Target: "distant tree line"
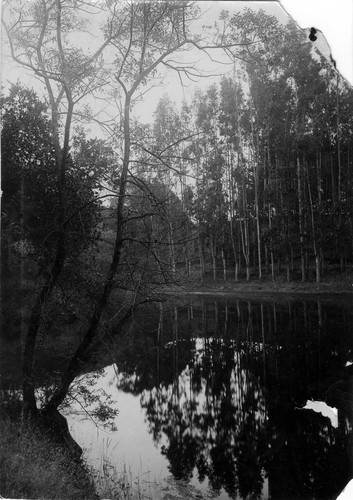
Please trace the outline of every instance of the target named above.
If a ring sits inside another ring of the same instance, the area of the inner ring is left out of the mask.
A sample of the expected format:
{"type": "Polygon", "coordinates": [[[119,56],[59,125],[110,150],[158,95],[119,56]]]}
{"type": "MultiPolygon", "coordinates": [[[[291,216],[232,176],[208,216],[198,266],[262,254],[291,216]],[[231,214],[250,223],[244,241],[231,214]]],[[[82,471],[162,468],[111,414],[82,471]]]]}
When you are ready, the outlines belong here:
{"type": "MultiPolygon", "coordinates": [[[[210,274],[214,278],[235,279],[257,277],[270,274],[274,281],[279,274],[289,279],[315,279],[318,283],[329,266],[342,273],[352,262],[353,228],[352,223],[353,167],[353,90],[329,62],[313,50],[312,45],[301,31],[290,24],[283,28],[286,34],[281,45],[275,38],[244,52],[244,60],[233,73],[205,90],[196,92],[193,100],[179,111],[167,95],[160,100],[150,132],[153,146],[160,159],[155,175],[160,178],[163,165],[172,164],[173,169],[163,167],[168,174],[162,181],[178,193],[194,237],[187,245],[184,254],[190,275],[191,267],[202,278],[210,274]]],[[[154,169],[146,165],[146,176],[152,176],[154,169]]],[[[254,16],[253,21],[262,21],[254,16]]]]}

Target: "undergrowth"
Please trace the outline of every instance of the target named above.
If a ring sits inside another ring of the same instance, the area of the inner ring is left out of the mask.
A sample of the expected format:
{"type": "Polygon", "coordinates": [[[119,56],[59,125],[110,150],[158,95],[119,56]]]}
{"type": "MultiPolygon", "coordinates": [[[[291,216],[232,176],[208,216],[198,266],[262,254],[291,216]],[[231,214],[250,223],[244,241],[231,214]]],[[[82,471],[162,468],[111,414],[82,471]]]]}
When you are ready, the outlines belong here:
{"type": "Polygon", "coordinates": [[[17,498],[54,500],[59,499],[64,500],[98,499],[90,473],[82,461],[73,461],[61,447],[55,445],[37,431],[19,422],[15,423],[8,420],[0,419],[0,495],[9,498],[17,498]]]}

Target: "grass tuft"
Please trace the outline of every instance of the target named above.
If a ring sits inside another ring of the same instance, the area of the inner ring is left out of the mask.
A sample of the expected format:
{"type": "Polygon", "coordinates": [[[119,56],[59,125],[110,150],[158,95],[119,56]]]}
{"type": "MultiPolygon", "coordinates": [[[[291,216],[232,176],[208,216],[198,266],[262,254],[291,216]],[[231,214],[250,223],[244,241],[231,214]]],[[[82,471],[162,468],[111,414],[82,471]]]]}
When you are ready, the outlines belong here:
{"type": "Polygon", "coordinates": [[[10,498],[45,499],[53,500],[58,499],[72,500],[97,499],[98,497],[89,472],[82,461],[73,461],[61,447],[54,445],[38,431],[10,421],[5,419],[0,419],[0,495],[10,498]]]}

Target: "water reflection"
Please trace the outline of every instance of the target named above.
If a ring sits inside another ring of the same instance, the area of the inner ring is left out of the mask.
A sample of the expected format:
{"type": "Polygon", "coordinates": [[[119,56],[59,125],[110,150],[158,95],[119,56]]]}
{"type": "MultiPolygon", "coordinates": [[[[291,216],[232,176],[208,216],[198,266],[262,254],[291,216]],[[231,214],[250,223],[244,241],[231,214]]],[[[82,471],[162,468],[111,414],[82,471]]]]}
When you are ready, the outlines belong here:
{"type": "MultiPolygon", "coordinates": [[[[213,490],[219,492],[223,487],[232,498],[239,492],[244,498],[250,492],[246,482],[251,482],[251,494],[260,494],[263,488],[264,477],[258,457],[267,445],[265,437],[266,407],[264,394],[258,376],[252,374],[242,362],[241,356],[229,342],[211,338],[194,340],[193,354],[188,364],[173,383],[169,385],[161,384],[151,390],[144,390],[141,396],[141,406],[145,408],[150,430],[157,445],[164,435],[168,441],[161,449],[163,454],[168,458],[171,472],[176,479],[191,480],[196,468],[198,479],[202,484],[206,476],[213,490]]],[[[170,348],[173,352],[181,346],[173,344],[170,348]]]]}
{"type": "MultiPolygon", "coordinates": [[[[347,303],[334,304],[318,301],[291,302],[223,300],[199,299],[186,305],[175,304],[161,309],[156,317],[145,321],[143,330],[135,332],[134,342],[120,345],[121,357],[116,360],[121,372],[112,375],[109,387],[139,399],[145,422],[136,425],[145,425],[151,437],[151,453],[157,450],[160,460],[154,467],[164,471],[166,466],[174,478],[188,481],[200,488],[211,489],[218,498],[275,498],[295,499],[314,498],[335,498],[352,476],[352,413],[338,405],[338,426],[333,425],[329,417],[311,410],[300,410],[312,399],[324,401],[328,387],[344,377],[349,387],[352,380],[344,367],[352,358],[351,312],[347,303]]],[[[128,423],[131,433],[126,447],[139,449],[142,444],[132,418],[128,423]]],[[[119,454],[126,452],[119,443],[119,454]]]]}

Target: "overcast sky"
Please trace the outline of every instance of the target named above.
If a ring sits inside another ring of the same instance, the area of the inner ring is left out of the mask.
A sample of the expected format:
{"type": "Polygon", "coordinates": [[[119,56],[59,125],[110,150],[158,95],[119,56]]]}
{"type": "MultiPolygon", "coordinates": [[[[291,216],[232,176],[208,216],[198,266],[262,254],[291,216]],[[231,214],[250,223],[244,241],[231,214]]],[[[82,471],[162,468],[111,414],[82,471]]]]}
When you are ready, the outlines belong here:
{"type": "MultiPolygon", "coordinates": [[[[275,1],[257,0],[239,1],[235,0],[229,1],[221,0],[217,1],[198,2],[201,4],[213,5],[211,11],[217,12],[225,8],[231,10],[235,3],[249,6],[257,4],[267,11],[271,11],[276,3],[280,3],[288,13],[291,15],[301,28],[314,27],[321,30],[324,34],[331,47],[333,58],[336,60],[338,68],[345,78],[353,85],[353,0],[281,0],[275,1]]],[[[6,71],[2,71],[2,79],[7,79],[6,71]]]]}
{"type": "MultiPolygon", "coordinates": [[[[353,85],[353,0],[282,0],[278,1],[254,0],[233,1],[221,0],[217,1],[199,1],[202,10],[207,9],[207,14],[202,24],[206,21],[211,24],[218,16],[222,9],[227,9],[231,13],[246,6],[254,8],[263,8],[266,13],[276,16],[280,22],[286,22],[289,14],[297,23],[300,28],[308,28],[313,27],[322,31],[331,49],[332,55],[337,64],[337,68],[348,81],[353,85]]],[[[179,101],[184,97],[188,97],[195,86],[183,91],[178,80],[173,77],[146,95],[145,105],[138,107],[137,113],[143,121],[149,121],[159,99],[163,93],[169,93],[173,100],[179,101]]],[[[36,85],[31,75],[26,70],[20,70],[6,58],[3,58],[1,79],[3,84],[8,85],[7,81],[14,82],[19,78],[25,84],[32,86],[36,85]]],[[[198,85],[202,87],[211,83],[210,79],[202,79],[198,85]]],[[[204,67],[210,70],[208,59],[204,67]]],[[[219,66],[220,71],[224,73],[224,67],[219,66]]],[[[213,71],[217,72],[218,68],[214,66],[213,71]]],[[[2,53],[6,55],[6,50],[2,53]]]]}
{"type": "Polygon", "coordinates": [[[298,24],[301,28],[314,27],[321,30],[324,34],[331,48],[332,55],[337,64],[337,68],[348,81],[353,85],[353,0],[281,0],[280,3],[298,24]]]}
{"type": "MultiPolygon", "coordinates": [[[[202,10],[207,10],[206,18],[211,25],[212,19],[216,20],[222,10],[234,11],[245,7],[262,8],[267,14],[276,16],[280,22],[286,23],[290,16],[302,29],[314,27],[323,32],[331,50],[332,56],[337,64],[337,68],[348,81],[353,85],[353,0],[231,0],[221,0],[217,1],[199,1],[202,10]]],[[[168,80],[164,80],[164,84],[146,95],[145,102],[136,109],[137,115],[143,121],[150,121],[154,109],[161,95],[167,93],[176,103],[184,97],[188,99],[196,85],[192,85],[188,88],[182,89],[177,78],[170,75],[168,80]]],[[[198,81],[197,86],[202,88],[212,84],[212,78],[205,78],[198,81]]],[[[204,66],[211,70],[210,61],[204,56],[196,56],[204,58],[204,66]]],[[[212,68],[214,72],[219,71],[223,72],[227,69],[221,66],[212,68]]],[[[315,43],[320,50],[319,39],[315,43]]],[[[205,20],[200,23],[204,24],[205,20]]]]}

